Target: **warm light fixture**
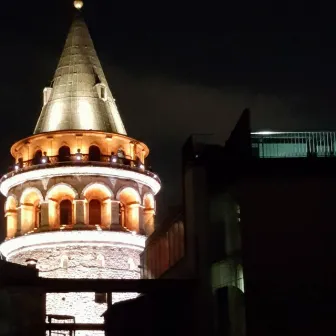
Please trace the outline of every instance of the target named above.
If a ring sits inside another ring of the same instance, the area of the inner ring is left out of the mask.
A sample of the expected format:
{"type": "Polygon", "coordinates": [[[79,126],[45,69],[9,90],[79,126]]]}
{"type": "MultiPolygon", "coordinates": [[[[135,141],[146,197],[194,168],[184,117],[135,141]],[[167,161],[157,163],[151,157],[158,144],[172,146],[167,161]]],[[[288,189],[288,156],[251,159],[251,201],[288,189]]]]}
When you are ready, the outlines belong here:
{"type": "Polygon", "coordinates": [[[41,163],[44,164],[48,163],[48,161],[47,152],[44,152],[42,158],[41,159],[41,163]]]}
{"type": "Polygon", "coordinates": [[[82,159],[82,155],[80,151],[80,149],[78,149],[76,155],[76,159],[77,161],[81,161],[82,159]]]}
{"type": "Polygon", "coordinates": [[[253,132],[250,134],[255,135],[273,135],[286,133],[284,132],[270,131],[266,130],[264,131],[253,132]]]}
{"type": "Polygon", "coordinates": [[[79,10],[82,9],[83,5],[84,5],[83,2],[84,1],[79,0],[75,0],[74,3],[74,7],[79,10]]]}

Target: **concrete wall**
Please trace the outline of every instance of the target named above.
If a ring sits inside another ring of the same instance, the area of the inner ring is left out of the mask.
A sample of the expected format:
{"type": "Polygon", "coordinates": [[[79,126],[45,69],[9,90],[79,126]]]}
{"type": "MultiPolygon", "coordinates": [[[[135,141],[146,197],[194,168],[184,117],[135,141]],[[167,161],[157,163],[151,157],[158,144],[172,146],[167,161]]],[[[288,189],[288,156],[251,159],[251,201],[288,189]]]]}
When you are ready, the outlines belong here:
{"type": "MultiPolygon", "coordinates": [[[[217,162],[208,166],[209,170],[205,174],[206,166],[199,164],[186,168],[184,177],[187,257],[186,265],[193,275],[201,280],[198,299],[203,303],[203,311],[210,324],[211,299],[206,284],[209,280],[209,271],[213,262],[222,260],[243,265],[245,285],[244,304],[246,308],[246,335],[315,335],[333,328],[331,295],[336,281],[336,274],[333,266],[336,260],[334,241],[336,231],[334,223],[334,194],[336,189],[335,162],[331,159],[320,159],[315,161],[306,160],[248,161],[217,162]],[[241,222],[238,226],[234,205],[239,205],[241,222]]],[[[228,301],[236,300],[232,305],[228,304],[228,311],[241,307],[235,297],[229,294],[228,301]]]]}

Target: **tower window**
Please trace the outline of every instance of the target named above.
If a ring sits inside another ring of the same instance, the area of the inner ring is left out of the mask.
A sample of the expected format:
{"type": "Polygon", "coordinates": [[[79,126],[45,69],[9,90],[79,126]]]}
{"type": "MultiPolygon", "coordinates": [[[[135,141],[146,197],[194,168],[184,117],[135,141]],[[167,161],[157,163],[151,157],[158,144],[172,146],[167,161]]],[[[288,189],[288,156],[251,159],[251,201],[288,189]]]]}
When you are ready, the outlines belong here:
{"type": "Polygon", "coordinates": [[[37,165],[41,163],[42,153],[42,151],[41,150],[37,150],[35,153],[32,161],[33,165],[37,165]]]}
{"type": "Polygon", "coordinates": [[[102,86],[101,86],[100,90],[101,88],[101,99],[106,100],[106,88],[102,86]]]}
{"type": "Polygon", "coordinates": [[[89,224],[94,225],[101,224],[101,204],[99,200],[95,199],[94,199],[90,201],[89,206],[89,224]]]}
{"type": "Polygon", "coordinates": [[[90,146],[89,151],[89,161],[95,161],[99,162],[100,161],[101,153],[99,147],[92,145],[94,146],[90,146]]]}
{"type": "MultiPolygon", "coordinates": [[[[107,90],[105,85],[101,83],[97,83],[99,84],[96,84],[96,87],[98,95],[99,98],[105,101],[107,100],[107,90]]],[[[96,79],[99,81],[99,78],[96,79]]]]}
{"type": "Polygon", "coordinates": [[[60,204],[60,224],[63,225],[67,225],[72,224],[72,202],[69,200],[63,200],[60,204]]]}
{"type": "Polygon", "coordinates": [[[43,92],[43,103],[45,106],[48,102],[50,98],[52,92],[52,88],[48,87],[44,89],[43,92]]]}
{"type": "Polygon", "coordinates": [[[70,148],[67,146],[62,146],[59,150],[58,154],[59,162],[63,162],[70,161],[70,148]]]}

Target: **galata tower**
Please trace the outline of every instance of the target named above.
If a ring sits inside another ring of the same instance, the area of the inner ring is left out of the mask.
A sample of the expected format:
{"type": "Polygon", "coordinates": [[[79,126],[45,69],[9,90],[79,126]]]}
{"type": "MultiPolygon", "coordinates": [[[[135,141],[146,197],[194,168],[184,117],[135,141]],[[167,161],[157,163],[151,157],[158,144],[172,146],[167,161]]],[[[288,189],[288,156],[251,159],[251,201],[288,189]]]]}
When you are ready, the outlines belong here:
{"type": "MultiPolygon", "coordinates": [[[[6,241],[0,246],[0,251],[8,261],[24,265],[34,261],[41,277],[53,278],[100,279],[136,279],[140,277],[140,254],[144,249],[146,237],[154,231],[155,196],[160,190],[160,180],[145,163],[150,149],[143,143],[128,136],[80,10],[83,1],[75,1],[76,13],[51,85],[43,89],[43,107],[32,136],[16,142],[10,150],[15,160],[12,171],[3,176],[0,183],[0,189],[5,198],[6,241]]],[[[99,293],[69,293],[65,294],[46,294],[46,314],[55,317],[62,316],[78,323],[102,323],[101,315],[106,309],[106,295],[99,293]]],[[[112,303],[129,298],[131,294],[114,293],[112,297],[112,303]]]]}

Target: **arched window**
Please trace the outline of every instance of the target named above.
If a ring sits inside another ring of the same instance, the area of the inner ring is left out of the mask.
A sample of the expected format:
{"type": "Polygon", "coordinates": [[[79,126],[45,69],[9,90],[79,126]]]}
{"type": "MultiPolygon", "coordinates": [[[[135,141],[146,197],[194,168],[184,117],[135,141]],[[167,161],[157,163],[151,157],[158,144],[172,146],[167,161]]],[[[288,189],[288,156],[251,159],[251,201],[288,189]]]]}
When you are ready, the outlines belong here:
{"type": "Polygon", "coordinates": [[[41,164],[42,152],[41,150],[37,150],[35,153],[32,161],[33,165],[36,165],[41,164]]]}
{"type": "Polygon", "coordinates": [[[89,151],[89,161],[98,161],[99,163],[101,154],[99,147],[92,145],[94,146],[90,146],[89,151]]]}
{"type": "Polygon", "coordinates": [[[69,200],[62,200],[60,204],[60,223],[61,225],[65,225],[72,224],[72,202],[69,200]]]}
{"type": "Polygon", "coordinates": [[[104,227],[110,227],[112,215],[111,206],[112,191],[105,185],[101,183],[92,183],[84,188],[82,194],[86,200],[85,207],[85,223],[93,225],[100,225],[104,227]]]}
{"type": "Polygon", "coordinates": [[[58,154],[59,162],[63,162],[70,161],[70,148],[67,146],[63,146],[59,149],[58,154]]]}
{"type": "Polygon", "coordinates": [[[127,187],[122,190],[118,198],[121,205],[120,209],[121,211],[120,215],[121,225],[125,227],[131,231],[139,232],[139,214],[140,198],[138,193],[134,188],[127,187]]]}
{"type": "Polygon", "coordinates": [[[6,234],[7,238],[14,238],[17,231],[17,206],[15,198],[13,196],[9,196],[5,204],[5,218],[6,222],[5,224],[6,230],[6,234]]]}
{"type": "Polygon", "coordinates": [[[23,191],[20,199],[21,207],[21,229],[22,233],[26,233],[38,228],[39,228],[41,222],[40,211],[40,207],[42,199],[42,196],[39,190],[35,188],[28,188],[23,191]]]}
{"type": "Polygon", "coordinates": [[[89,224],[94,225],[101,224],[101,204],[99,200],[95,199],[94,199],[89,202],[89,224]]]}
{"type": "Polygon", "coordinates": [[[103,85],[100,90],[102,91],[100,91],[101,99],[106,100],[106,89],[103,85]]]}

